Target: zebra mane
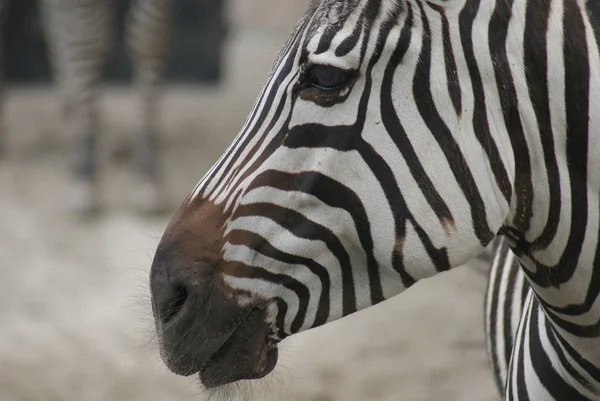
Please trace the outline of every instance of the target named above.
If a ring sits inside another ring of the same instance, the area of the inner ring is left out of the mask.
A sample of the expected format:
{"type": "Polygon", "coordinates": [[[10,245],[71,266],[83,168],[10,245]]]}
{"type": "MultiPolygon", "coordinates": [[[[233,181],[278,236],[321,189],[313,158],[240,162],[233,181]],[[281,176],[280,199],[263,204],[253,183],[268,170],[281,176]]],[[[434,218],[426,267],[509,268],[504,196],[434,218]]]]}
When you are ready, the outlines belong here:
{"type": "Polygon", "coordinates": [[[305,17],[310,16],[314,17],[312,26],[315,27],[326,25],[334,29],[339,28],[346,22],[351,13],[355,12],[362,2],[367,3],[362,5],[362,21],[374,21],[380,13],[385,12],[390,14],[397,15],[398,9],[402,9],[405,4],[405,0],[313,0],[308,12],[305,17]]]}
{"type": "Polygon", "coordinates": [[[353,10],[354,11],[359,4],[361,0],[313,0],[311,7],[311,14],[316,13],[316,20],[320,20],[320,22],[326,22],[330,25],[342,24],[353,10]]]}

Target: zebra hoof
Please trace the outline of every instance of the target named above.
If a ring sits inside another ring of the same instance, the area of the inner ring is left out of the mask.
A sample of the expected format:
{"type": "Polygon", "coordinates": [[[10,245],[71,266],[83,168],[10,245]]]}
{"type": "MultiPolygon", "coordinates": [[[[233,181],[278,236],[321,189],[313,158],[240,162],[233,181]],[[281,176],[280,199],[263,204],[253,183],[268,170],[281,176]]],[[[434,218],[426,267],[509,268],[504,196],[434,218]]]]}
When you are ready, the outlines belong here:
{"type": "Polygon", "coordinates": [[[71,212],[81,217],[93,217],[100,214],[102,210],[102,204],[99,191],[95,182],[86,180],[74,180],[68,192],[67,204],[71,212]]]}
{"type": "Polygon", "coordinates": [[[168,211],[168,207],[165,195],[162,187],[157,180],[142,179],[136,186],[132,194],[132,206],[136,212],[148,215],[163,215],[168,211]]]}

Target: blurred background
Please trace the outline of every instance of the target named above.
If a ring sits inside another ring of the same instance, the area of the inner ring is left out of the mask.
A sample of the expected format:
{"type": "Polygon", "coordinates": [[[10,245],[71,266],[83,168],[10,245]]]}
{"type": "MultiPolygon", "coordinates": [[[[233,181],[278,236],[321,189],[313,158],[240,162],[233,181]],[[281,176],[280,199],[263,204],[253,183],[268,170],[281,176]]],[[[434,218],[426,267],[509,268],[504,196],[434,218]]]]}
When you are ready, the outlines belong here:
{"type": "MultiPolygon", "coordinates": [[[[159,111],[160,156],[164,164],[165,213],[157,215],[140,214],[132,202],[138,182],[129,165],[130,139],[137,129],[134,91],[122,33],[105,66],[101,88],[100,187],[104,212],[93,219],[81,219],[65,207],[64,193],[69,184],[69,137],[65,133],[60,102],[52,77],[45,36],[36,0],[9,0],[1,30],[4,49],[3,67],[6,78],[0,140],[0,401],[205,400],[196,379],[176,377],[165,369],[153,344],[153,325],[148,297],[147,274],[157,242],[172,214],[201,177],[219,157],[241,127],[281,46],[306,8],[310,0],[177,0],[164,89],[159,111]]],[[[263,382],[252,385],[249,400],[332,401],[342,400],[471,401],[498,400],[485,353],[482,310],[486,278],[483,266],[469,265],[418,284],[401,296],[332,324],[290,338],[282,342],[278,369],[263,382]]],[[[118,32],[122,32],[129,0],[115,0],[118,32]]]]}

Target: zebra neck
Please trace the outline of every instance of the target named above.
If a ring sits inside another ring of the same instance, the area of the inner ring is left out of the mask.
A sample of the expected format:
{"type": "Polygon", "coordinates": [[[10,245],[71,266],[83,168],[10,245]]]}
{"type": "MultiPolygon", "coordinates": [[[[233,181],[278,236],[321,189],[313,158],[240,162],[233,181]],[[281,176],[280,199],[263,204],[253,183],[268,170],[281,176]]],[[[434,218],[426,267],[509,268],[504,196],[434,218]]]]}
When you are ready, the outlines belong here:
{"type": "Polygon", "coordinates": [[[524,140],[521,147],[512,146],[515,153],[515,175],[513,209],[504,232],[510,240],[511,247],[516,254],[537,297],[557,336],[595,366],[600,366],[600,264],[599,230],[600,226],[600,53],[598,47],[600,36],[600,8],[591,2],[575,4],[569,1],[555,1],[544,3],[532,1],[527,4],[536,6],[537,27],[526,19],[523,36],[524,70],[526,87],[517,88],[518,98],[515,102],[523,126],[524,140]]]}
{"type": "Polygon", "coordinates": [[[509,400],[597,400],[600,393],[600,370],[597,364],[590,363],[588,356],[575,349],[572,345],[570,339],[562,335],[533,293],[526,297],[520,326],[515,336],[509,370],[506,376],[506,382],[504,399],[509,400]]]}
{"type": "Polygon", "coordinates": [[[594,363],[589,363],[587,354],[583,354],[571,345],[574,341],[556,326],[537,297],[533,293],[522,268],[508,249],[504,240],[500,238],[495,242],[493,262],[491,268],[486,299],[486,328],[488,349],[498,386],[504,400],[597,400],[600,393],[600,371],[594,363]]]}

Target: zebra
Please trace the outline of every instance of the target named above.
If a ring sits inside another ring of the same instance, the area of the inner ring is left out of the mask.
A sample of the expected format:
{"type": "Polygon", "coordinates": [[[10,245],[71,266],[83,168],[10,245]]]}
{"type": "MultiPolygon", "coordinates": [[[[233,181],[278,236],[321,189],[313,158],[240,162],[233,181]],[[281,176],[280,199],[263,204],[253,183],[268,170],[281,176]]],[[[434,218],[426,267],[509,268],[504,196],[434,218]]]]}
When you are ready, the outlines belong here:
{"type": "Polygon", "coordinates": [[[600,400],[599,293],[600,275],[600,112],[600,29],[600,2],[579,0],[314,0],[280,53],[249,116],[233,142],[183,202],[167,226],[155,252],[148,279],[162,360],[173,373],[198,376],[209,390],[241,380],[262,378],[273,370],[278,360],[278,343],[289,336],[333,321],[398,295],[418,281],[467,263],[492,243],[495,250],[486,302],[486,329],[494,374],[504,400],[600,400]]]}
{"type": "MultiPolygon", "coordinates": [[[[114,2],[103,0],[40,0],[39,4],[49,52],[49,57],[60,94],[65,128],[74,148],[72,153],[73,191],[68,194],[70,203],[74,210],[85,214],[96,213],[101,207],[98,178],[98,154],[97,143],[100,126],[98,107],[98,88],[104,67],[115,40],[114,2]]],[[[138,206],[145,212],[161,212],[165,206],[161,186],[161,172],[158,156],[158,116],[159,86],[164,73],[172,24],[173,0],[135,0],[131,4],[126,23],[126,39],[133,68],[133,77],[136,96],[136,120],[139,125],[139,133],[134,140],[133,153],[135,168],[141,180],[138,206]]]]}

